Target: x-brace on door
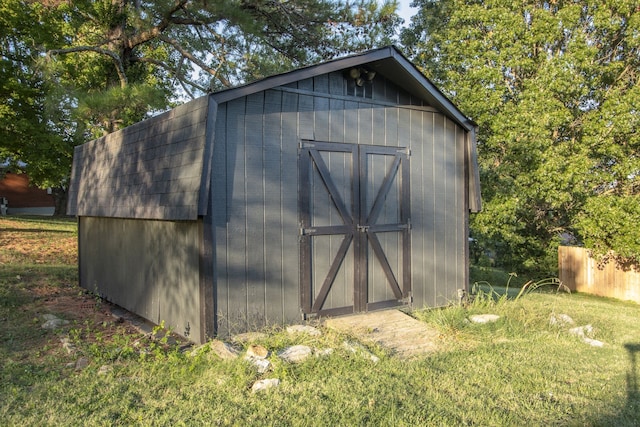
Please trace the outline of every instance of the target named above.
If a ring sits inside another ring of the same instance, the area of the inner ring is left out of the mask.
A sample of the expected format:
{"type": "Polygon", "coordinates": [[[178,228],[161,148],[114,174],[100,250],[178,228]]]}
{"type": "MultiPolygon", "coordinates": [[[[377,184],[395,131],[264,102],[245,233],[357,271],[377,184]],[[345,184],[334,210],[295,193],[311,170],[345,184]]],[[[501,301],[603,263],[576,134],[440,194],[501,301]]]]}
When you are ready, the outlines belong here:
{"type": "Polygon", "coordinates": [[[409,152],[406,148],[306,141],[302,141],[299,153],[299,168],[300,184],[299,191],[301,287],[301,305],[305,315],[332,315],[366,311],[409,303],[411,293],[409,152]]]}

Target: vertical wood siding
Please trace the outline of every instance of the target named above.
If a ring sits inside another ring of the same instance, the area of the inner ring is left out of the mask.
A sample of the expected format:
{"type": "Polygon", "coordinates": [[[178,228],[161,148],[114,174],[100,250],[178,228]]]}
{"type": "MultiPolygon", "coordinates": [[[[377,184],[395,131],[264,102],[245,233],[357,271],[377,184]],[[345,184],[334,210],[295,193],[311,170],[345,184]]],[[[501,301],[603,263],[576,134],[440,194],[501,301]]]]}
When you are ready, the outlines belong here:
{"type": "Polygon", "coordinates": [[[634,301],[640,304],[640,265],[631,263],[620,265],[614,260],[609,260],[603,264],[591,256],[588,249],[580,247],[559,246],[558,250],[559,274],[560,281],[571,290],[606,297],[634,301]]]}
{"type": "MultiPolygon", "coordinates": [[[[292,322],[301,319],[299,285],[299,238],[297,157],[300,139],[332,142],[409,147],[411,151],[411,258],[414,307],[443,305],[453,299],[457,289],[467,287],[465,252],[467,241],[466,228],[464,146],[465,134],[460,127],[419,100],[399,90],[380,77],[369,90],[370,97],[346,97],[346,81],[341,73],[333,73],[220,104],[216,126],[212,192],[215,227],[218,331],[224,333],[270,323],[292,322]]],[[[380,236],[393,270],[401,271],[401,240],[396,236],[380,236]]],[[[339,274],[339,290],[327,304],[338,306],[351,299],[348,270],[339,274]]],[[[333,173],[341,179],[350,167],[339,153],[330,153],[324,160],[333,173]]],[[[370,292],[386,292],[382,286],[384,272],[375,263],[370,267],[371,283],[370,292]]],[[[311,196],[326,198],[326,212],[318,213],[332,220],[336,217],[325,193],[311,196]]],[[[340,238],[326,237],[324,244],[334,253],[340,243],[340,238]]],[[[391,159],[373,159],[371,167],[388,169],[391,159]]],[[[391,204],[381,213],[381,218],[391,219],[399,214],[391,204]]],[[[340,189],[345,198],[349,199],[349,191],[348,187],[340,189]]],[[[397,198],[399,193],[393,189],[388,197],[397,198]]]]}

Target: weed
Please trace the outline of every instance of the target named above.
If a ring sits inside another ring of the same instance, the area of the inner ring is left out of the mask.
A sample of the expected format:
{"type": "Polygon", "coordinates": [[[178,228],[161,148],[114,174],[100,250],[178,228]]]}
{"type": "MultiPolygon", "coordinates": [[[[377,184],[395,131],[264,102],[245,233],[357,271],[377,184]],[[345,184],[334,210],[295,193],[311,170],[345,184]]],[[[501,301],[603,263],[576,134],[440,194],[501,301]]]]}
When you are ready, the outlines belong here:
{"type": "Polygon", "coordinates": [[[526,295],[539,289],[546,286],[555,286],[557,291],[557,292],[564,291],[571,293],[568,287],[567,287],[557,278],[547,278],[535,282],[529,281],[523,285],[519,293],[514,299],[517,300],[524,295],[526,295]]]}

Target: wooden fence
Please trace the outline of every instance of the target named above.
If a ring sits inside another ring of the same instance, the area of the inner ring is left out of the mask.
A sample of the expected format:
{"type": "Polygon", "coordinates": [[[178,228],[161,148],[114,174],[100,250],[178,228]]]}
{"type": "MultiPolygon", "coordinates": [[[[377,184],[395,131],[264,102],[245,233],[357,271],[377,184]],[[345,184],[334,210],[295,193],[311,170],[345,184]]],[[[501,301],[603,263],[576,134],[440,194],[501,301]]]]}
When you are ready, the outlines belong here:
{"type": "Polygon", "coordinates": [[[570,290],[602,296],[634,301],[640,304],[640,266],[631,264],[617,265],[615,261],[611,260],[604,265],[599,265],[598,261],[590,256],[587,248],[562,246],[558,250],[559,268],[559,278],[570,290]]]}

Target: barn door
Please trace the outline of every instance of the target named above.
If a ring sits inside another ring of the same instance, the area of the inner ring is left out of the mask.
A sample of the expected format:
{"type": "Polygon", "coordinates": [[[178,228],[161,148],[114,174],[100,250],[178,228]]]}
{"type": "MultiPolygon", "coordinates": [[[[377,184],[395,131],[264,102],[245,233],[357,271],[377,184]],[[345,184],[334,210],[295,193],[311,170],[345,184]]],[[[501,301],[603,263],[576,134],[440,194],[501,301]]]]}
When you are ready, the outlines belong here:
{"type": "Polygon", "coordinates": [[[299,199],[301,246],[301,305],[305,315],[334,315],[365,311],[407,303],[410,292],[410,264],[409,163],[408,150],[400,148],[303,141],[299,153],[300,192],[299,199]]]}

